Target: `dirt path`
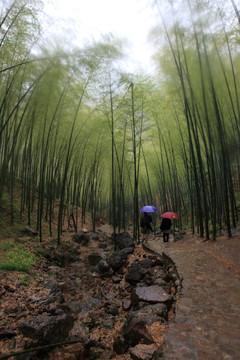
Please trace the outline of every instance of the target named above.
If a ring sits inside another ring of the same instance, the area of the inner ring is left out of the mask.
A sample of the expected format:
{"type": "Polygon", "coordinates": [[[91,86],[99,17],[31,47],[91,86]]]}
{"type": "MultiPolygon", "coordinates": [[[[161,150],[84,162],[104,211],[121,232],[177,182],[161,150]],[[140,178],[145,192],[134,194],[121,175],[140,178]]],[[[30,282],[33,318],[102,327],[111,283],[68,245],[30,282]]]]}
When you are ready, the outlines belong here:
{"type": "Polygon", "coordinates": [[[169,329],[165,339],[164,355],[163,359],[220,360],[240,360],[240,354],[240,260],[240,237],[236,235],[233,239],[220,238],[215,242],[204,242],[198,238],[187,237],[179,242],[164,243],[158,239],[149,240],[148,245],[150,249],[160,254],[164,252],[172,258],[176,265],[179,273],[183,278],[183,287],[175,318],[169,325],[169,329]]]}

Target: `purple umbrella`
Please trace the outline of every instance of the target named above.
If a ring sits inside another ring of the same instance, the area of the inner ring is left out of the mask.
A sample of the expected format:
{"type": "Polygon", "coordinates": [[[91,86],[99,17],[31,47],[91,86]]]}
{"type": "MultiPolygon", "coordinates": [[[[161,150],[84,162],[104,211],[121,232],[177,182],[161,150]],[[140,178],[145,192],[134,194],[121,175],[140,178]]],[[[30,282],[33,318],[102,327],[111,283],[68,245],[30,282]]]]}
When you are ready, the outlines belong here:
{"type": "Polygon", "coordinates": [[[147,205],[143,207],[139,210],[142,212],[155,212],[159,210],[155,207],[150,205],[147,205]]]}

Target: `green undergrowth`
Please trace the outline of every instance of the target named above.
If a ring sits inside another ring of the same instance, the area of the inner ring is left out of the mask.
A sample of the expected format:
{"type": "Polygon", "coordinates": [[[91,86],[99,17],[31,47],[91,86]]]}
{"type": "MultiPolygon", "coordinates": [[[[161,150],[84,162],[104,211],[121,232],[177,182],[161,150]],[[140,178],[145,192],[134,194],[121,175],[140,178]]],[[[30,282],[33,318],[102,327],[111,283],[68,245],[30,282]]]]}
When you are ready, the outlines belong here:
{"type": "Polygon", "coordinates": [[[14,243],[13,241],[9,241],[11,242],[0,243],[0,250],[9,250],[13,248],[14,247],[14,243]]]}
{"type": "Polygon", "coordinates": [[[0,261],[0,269],[2,270],[15,271],[19,271],[28,272],[31,268],[36,262],[36,257],[30,252],[18,247],[15,247],[17,248],[7,250],[4,257],[0,261]]]}
{"type": "Polygon", "coordinates": [[[19,281],[20,284],[22,285],[29,286],[30,284],[30,278],[29,274],[24,274],[26,275],[23,275],[19,281]]]}
{"type": "Polygon", "coordinates": [[[45,255],[46,254],[46,250],[40,247],[37,247],[36,250],[37,253],[41,255],[45,255]]]}

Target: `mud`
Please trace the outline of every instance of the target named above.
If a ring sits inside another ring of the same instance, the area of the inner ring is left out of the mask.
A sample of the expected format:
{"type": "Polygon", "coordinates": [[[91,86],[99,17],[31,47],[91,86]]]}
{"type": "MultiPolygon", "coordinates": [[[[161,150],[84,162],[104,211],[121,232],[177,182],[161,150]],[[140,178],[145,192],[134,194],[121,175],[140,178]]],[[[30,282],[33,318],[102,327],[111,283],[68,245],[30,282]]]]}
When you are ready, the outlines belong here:
{"type": "Polygon", "coordinates": [[[165,253],[175,262],[179,274],[183,279],[183,285],[175,317],[169,324],[169,328],[165,339],[163,359],[183,360],[187,359],[196,360],[240,360],[240,254],[240,236],[230,239],[221,239],[214,242],[205,242],[201,239],[189,237],[180,241],[165,243],[159,238],[151,240],[146,244],[149,249],[160,254],[165,253]]]}

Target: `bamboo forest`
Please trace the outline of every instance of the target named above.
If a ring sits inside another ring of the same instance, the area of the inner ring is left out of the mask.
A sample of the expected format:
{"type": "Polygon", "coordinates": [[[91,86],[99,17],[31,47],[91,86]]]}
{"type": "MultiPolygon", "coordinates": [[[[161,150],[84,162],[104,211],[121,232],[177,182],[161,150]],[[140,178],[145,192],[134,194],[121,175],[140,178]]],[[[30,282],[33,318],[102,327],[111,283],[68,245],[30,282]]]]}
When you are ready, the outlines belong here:
{"type": "Polygon", "coordinates": [[[149,37],[155,48],[154,60],[156,68],[155,73],[151,75],[147,72],[129,73],[120,66],[125,54],[124,41],[111,34],[102,36],[101,41],[92,41],[81,47],[68,48],[64,42],[44,44],[40,42],[42,35],[42,0],[16,0],[3,2],[0,9],[0,200],[2,209],[8,202],[12,225],[24,219],[39,232],[39,238],[41,243],[43,224],[48,223],[48,233],[61,241],[64,219],[71,214],[83,225],[86,217],[90,218],[94,230],[97,219],[103,218],[113,226],[114,232],[125,230],[132,224],[134,237],[139,238],[140,207],[150,204],[156,206],[161,212],[174,211],[180,215],[176,225],[181,229],[190,228],[193,233],[207,239],[215,239],[223,228],[230,238],[239,223],[240,193],[240,120],[239,80],[240,62],[240,17],[235,0],[180,0],[146,1],[146,6],[154,7],[159,23],[153,28],[149,37]],[[53,234],[53,222],[57,223],[57,234],[53,234]]]}

